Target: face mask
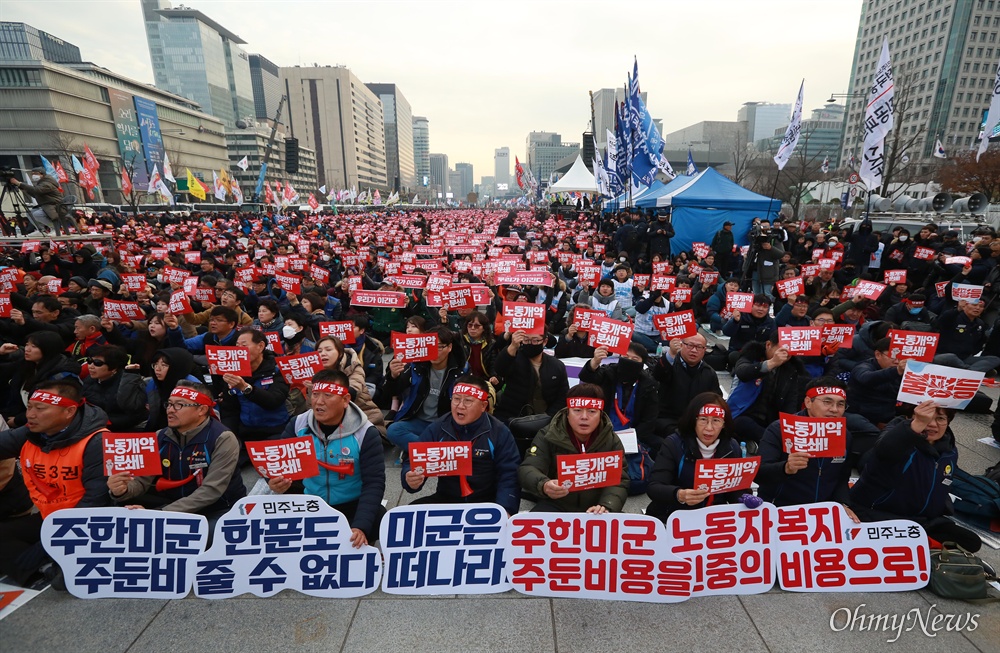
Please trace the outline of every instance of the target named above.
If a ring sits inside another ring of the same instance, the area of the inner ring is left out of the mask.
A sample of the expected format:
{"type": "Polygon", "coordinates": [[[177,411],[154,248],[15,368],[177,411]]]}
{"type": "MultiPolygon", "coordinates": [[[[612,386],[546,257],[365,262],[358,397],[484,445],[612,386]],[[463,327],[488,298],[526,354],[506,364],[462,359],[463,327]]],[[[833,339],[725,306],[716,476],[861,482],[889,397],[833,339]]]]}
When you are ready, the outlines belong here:
{"type": "Polygon", "coordinates": [[[625,262],[627,260],[626,257],[619,257],[619,261],[621,262],[625,262]]]}
{"type": "Polygon", "coordinates": [[[544,343],[534,345],[532,344],[522,344],[520,349],[528,358],[533,358],[539,355],[543,352],[544,347],[544,343]]]}
{"type": "Polygon", "coordinates": [[[643,363],[626,358],[620,358],[618,365],[618,378],[624,383],[630,384],[635,382],[638,378],[643,368],[643,363]]]}
{"type": "Polygon", "coordinates": [[[294,327],[286,325],[282,327],[282,334],[285,339],[290,339],[294,337],[297,333],[294,327]]]}
{"type": "Polygon", "coordinates": [[[908,309],[908,312],[913,315],[916,315],[920,313],[922,309],[921,307],[912,307],[908,309]]]}
{"type": "Polygon", "coordinates": [[[40,181],[41,180],[41,176],[39,175],[31,175],[31,177],[32,181],[36,183],[40,181]]]}
{"type": "Polygon", "coordinates": [[[908,236],[904,235],[901,235],[899,238],[900,242],[904,242],[908,240],[908,236]]]}

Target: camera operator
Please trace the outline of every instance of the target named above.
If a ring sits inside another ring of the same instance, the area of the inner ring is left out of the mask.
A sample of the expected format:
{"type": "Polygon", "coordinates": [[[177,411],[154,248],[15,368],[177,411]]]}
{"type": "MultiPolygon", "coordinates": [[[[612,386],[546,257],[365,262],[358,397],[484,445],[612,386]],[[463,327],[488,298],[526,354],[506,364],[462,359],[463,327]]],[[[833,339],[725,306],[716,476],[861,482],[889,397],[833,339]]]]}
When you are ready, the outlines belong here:
{"type": "Polygon", "coordinates": [[[780,267],[779,263],[785,252],[779,243],[780,235],[771,231],[769,220],[762,220],[757,223],[756,218],[749,234],[750,248],[744,266],[744,282],[749,278],[752,283],[752,291],[756,294],[764,294],[770,296],[773,285],[778,280],[780,267]]]}
{"type": "Polygon", "coordinates": [[[10,178],[9,182],[19,189],[25,194],[35,199],[38,207],[30,212],[33,220],[44,220],[44,223],[51,225],[56,236],[61,236],[60,225],[64,228],[67,234],[71,233],[72,219],[68,217],[64,207],[62,191],[57,180],[46,174],[44,167],[36,167],[31,170],[31,176],[32,185],[23,184],[16,178],[10,178]]]}

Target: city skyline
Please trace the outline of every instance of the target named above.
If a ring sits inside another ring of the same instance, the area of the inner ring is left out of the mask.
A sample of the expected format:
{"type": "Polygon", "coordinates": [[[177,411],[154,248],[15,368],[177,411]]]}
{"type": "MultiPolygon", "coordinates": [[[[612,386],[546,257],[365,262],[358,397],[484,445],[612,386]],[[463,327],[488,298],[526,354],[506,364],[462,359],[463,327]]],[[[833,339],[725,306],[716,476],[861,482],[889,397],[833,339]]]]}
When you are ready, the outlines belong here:
{"type": "MultiPolygon", "coordinates": [[[[608,4],[578,3],[568,15],[564,3],[463,4],[462,24],[430,18],[451,13],[439,10],[457,3],[392,4],[395,10],[387,13],[368,3],[298,2],[238,4],[230,0],[189,0],[185,4],[212,17],[246,41],[246,52],[258,53],[280,66],[347,65],[366,83],[396,83],[409,100],[415,114],[427,117],[433,126],[430,149],[488,172],[495,148],[507,146],[518,157],[530,131],[554,131],[570,142],[578,142],[589,121],[588,91],[622,85],[637,55],[642,89],[649,97],[649,108],[668,132],[702,120],[732,120],[745,101],[791,102],[800,78],[806,77],[806,105],[817,108],[832,93],[847,89],[862,0],[835,3],[776,0],[748,3],[724,0],[699,5],[637,2],[627,5],[630,11],[685,28],[657,32],[658,39],[632,38],[618,45],[596,17],[608,4]],[[302,38],[302,30],[320,24],[330,25],[338,38],[302,38]],[[447,70],[426,65],[445,49],[463,54],[451,59],[447,70]],[[282,11],[282,20],[260,20],[262,5],[282,11]],[[523,10],[531,6],[531,24],[550,28],[524,30],[523,10]],[[338,25],[365,25],[365,29],[338,31],[338,25]]],[[[108,0],[89,4],[85,15],[71,9],[80,5],[68,0],[47,0],[6,8],[4,20],[22,21],[81,46],[83,59],[152,85],[153,79],[139,0],[108,0]],[[114,24],[114,39],[94,38],[106,32],[114,24]]]]}

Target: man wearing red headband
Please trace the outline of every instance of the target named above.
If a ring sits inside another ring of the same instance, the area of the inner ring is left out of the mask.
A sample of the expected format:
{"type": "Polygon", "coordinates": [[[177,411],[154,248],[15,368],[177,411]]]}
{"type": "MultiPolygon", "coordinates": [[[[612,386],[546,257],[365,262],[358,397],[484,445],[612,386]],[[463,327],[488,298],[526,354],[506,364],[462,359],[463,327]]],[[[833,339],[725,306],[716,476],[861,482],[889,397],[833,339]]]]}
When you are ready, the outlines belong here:
{"type": "MultiPolygon", "coordinates": [[[[512,434],[505,424],[486,412],[489,398],[486,380],[466,374],[456,381],[450,399],[450,412],[430,424],[420,436],[418,442],[472,442],[472,476],[443,476],[438,478],[434,494],[416,499],[413,504],[494,502],[500,505],[511,515],[516,514],[520,506],[520,490],[517,477],[520,456],[512,434]]],[[[423,488],[426,478],[420,469],[412,469],[407,457],[401,472],[404,490],[415,494],[423,488]]]]}
{"type": "MultiPolygon", "coordinates": [[[[46,566],[51,562],[40,543],[40,531],[43,519],[57,510],[68,508],[102,507],[110,504],[104,483],[102,434],[106,432],[107,416],[101,408],[84,404],[79,383],[69,379],[40,383],[28,399],[25,425],[0,434],[0,459],[19,457],[24,482],[32,502],[39,512],[32,517],[27,530],[19,533],[16,541],[7,529],[0,529],[0,569],[22,583],[29,581],[42,567],[47,577],[56,578],[59,574],[58,566],[46,566]]],[[[54,587],[65,589],[54,580],[54,587]]]]}
{"type": "Polygon", "coordinates": [[[113,501],[120,504],[126,503],[172,511],[201,514],[209,518],[210,526],[238,500],[247,494],[237,466],[240,446],[235,434],[224,426],[214,415],[215,403],[208,388],[202,384],[180,380],[165,403],[168,426],[157,433],[158,446],[162,457],[162,476],[133,477],[127,472],[111,475],[106,482],[113,501]]]}
{"type": "Polygon", "coordinates": [[[381,503],[385,490],[385,465],[380,433],[358,406],[351,401],[348,377],[340,370],[322,370],[313,376],[310,397],[311,409],[297,416],[286,427],[281,439],[308,436],[312,438],[320,468],[317,476],[294,482],[279,476],[269,480],[268,486],[277,493],[291,491],[318,496],[345,515],[352,530],[351,542],[357,548],[376,541],[381,520],[386,511],[381,503]]]}
{"type": "MultiPolygon", "coordinates": [[[[858,523],[857,518],[849,506],[850,500],[848,483],[853,465],[846,457],[834,458],[817,457],[805,452],[785,453],[782,444],[781,420],[768,425],[761,440],[759,451],[762,461],[756,480],[759,485],[758,496],[779,506],[834,501],[843,504],[851,518],[858,523]]],[[[818,377],[807,384],[803,410],[796,415],[817,418],[846,418],[846,449],[848,456],[864,442],[867,448],[878,436],[878,429],[861,416],[846,413],[846,389],[843,382],[833,377],[818,377]]]]}

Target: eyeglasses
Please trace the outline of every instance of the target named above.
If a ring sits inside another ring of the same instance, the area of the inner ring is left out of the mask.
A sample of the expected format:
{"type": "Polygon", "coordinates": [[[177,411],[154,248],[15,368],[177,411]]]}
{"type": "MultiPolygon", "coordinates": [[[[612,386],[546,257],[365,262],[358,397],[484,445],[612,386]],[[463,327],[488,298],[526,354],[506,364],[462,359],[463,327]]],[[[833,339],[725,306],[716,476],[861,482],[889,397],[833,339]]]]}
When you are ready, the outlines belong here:
{"type": "Polygon", "coordinates": [[[96,367],[103,367],[107,365],[106,361],[97,359],[88,358],[87,361],[88,365],[96,367]]]}
{"type": "Polygon", "coordinates": [[[707,347],[704,345],[682,341],[681,340],[681,345],[689,349],[697,351],[705,350],[707,347]]]}
{"type": "Polygon", "coordinates": [[[180,410],[184,408],[191,407],[195,407],[199,405],[195,403],[187,403],[173,402],[167,401],[164,405],[165,410],[180,410]]]}
{"type": "Polygon", "coordinates": [[[152,368],[169,368],[169,365],[170,366],[168,362],[161,360],[157,360],[159,361],[155,361],[152,365],[152,368]]]}
{"type": "Polygon", "coordinates": [[[834,323],[834,319],[824,318],[816,318],[812,320],[814,324],[822,325],[834,323]]]}
{"type": "Polygon", "coordinates": [[[462,407],[470,407],[474,405],[479,400],[472,397],[453,396],[451,399],[451,404],[462,407]]]}
{"type": "Polygon", "coordinates": [[[480,328],[478,329],[484,328],[482,324],[476,323],[468,323],[468,327],[469,329],[476,328],[480,328]]]}
{"type": "Polygon", "coordinates": [[[532,339],[528,339],[524,340],[525,344],[533,345],[544,344],[545,340],[544,338],[530,338],[532,339]]]}

